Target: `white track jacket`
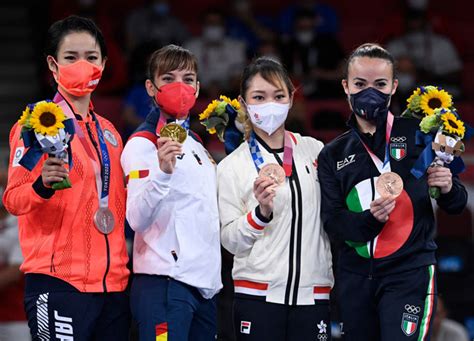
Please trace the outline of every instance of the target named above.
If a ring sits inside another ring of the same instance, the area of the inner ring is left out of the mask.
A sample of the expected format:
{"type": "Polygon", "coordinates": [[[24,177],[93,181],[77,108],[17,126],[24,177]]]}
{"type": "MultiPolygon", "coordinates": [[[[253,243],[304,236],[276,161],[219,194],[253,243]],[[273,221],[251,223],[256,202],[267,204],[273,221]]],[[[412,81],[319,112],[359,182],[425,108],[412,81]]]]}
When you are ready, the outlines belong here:
{"type": "MultiPolygon", "coordinates": [[[[269,302],[291,305],[313,305],[317,299],[329,299],[329,293],[334,283],[330,245],[328,238],[322,227],[320,216],[320,188],[317,175],[317,157],[324,144],[314,139],[296,134],[291,134],[293,142],[293,174],[278,188],[274,203],[273,217],[268,223],[256,210],[258,203],[253,193],[253,184],[258,175],[246,141],[218,165],[218,198],[221,226],[221,241],[224,247],[234,255],[234,263],[232,272],[236,294],[259,296],[269,302]]],[[[275,154],[283,160],[283,150],[271,150],[261,139],[257,139],[265,163],[278,163],[275,154]]]]}

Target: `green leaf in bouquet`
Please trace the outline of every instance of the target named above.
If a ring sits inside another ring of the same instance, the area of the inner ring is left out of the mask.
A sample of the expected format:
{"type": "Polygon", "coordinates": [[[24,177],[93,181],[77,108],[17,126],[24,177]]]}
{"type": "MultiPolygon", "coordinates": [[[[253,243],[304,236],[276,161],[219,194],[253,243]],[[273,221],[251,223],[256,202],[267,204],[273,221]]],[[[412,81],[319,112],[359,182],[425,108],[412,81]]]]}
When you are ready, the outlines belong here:
{"type": "Polygon", "coordinates": [[[413,114],[408,108],[406,109],[402,112],[401,117],[412,118],[414,118],[413,114]]]}
{"type": "Polygon", "coordinates": [[[226,127],[229,121],[229,116],[227,112],[224,112],[221,117],[224,121],[224,124],[226,127]]]}
{"type": "Polygon", "coordinates": [[[224,139],[225,126],[223,125],[218,125],[217,127],[216,125],[217,135],[218,137],[221,142],[222,142],[226,141],[224,139]]]}
{"type": "Polygon", "coordinates": [[[206,127],[209,128],[217,128],[218,125],[225,125],[225,120],[221,117],[213,116],[215,117],[211,117],[207,120],[207,124],[206,127]]]}
{"type": "Polygon", "coordinates": [[[216,114],[220,116],[225,113],[225,108],[226,110],[227,103],[223,101],[219,102],[219,103],[215,109],[216,114]]]}
{"type": "Polygon", "coordinates": [[[438,130],[439,126],[440,126],[441,122],[438,115],[431,115],[423,118],[420,123],[420,130],[425,133],[429,133],[438,130]]]}
{"type": "Polygon", "coordinates": [[[68,176],[63,180],[63,181],[52,184],[52,189],[56,190],[60,190],[73,187],[68,176]]]}

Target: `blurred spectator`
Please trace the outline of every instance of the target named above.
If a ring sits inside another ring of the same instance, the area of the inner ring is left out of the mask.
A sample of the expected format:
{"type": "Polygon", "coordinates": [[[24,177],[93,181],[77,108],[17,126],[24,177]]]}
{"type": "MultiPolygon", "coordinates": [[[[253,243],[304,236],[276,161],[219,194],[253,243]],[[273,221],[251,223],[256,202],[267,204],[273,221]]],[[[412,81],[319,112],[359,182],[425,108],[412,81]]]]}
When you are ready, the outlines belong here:
{"type": "Polygon", "coordinates": [[[145,6],[134,10],[127,19],[126,24],[126,37],[128,50],[131,51],[136,47],[143,43],[147,43],[153,41],[157,42],[162,46],[172,43],[177,44],[181,44],[188,39],[189,35],[188,31],[178,18],[174,16],[170,13],[170,8],[169,1],[165,0],[147,0],[145,6]]]}
{"type": "Polygon", "coordinates": [[[405,110],[407,102],[406,101],[410,96],[418,84],[418,76],[416,67],[412,59],[405,56],[403,56],[397,59],[397,71],[398,85],[396,93],[392,96],[391,105],[391,110],[394,112],[402,112],[405,110]]]}
{"type": "Polygon", "coordinates": [[[404,34],[388,43],[387,48],[397,60],[403,57],[411,59],[416,68],[418,83],[438,85],[444,88],[456,97],[461,95],[461,90],[459,86],[461,82],[461,77],[462,63],[455,47],[448,37],[433,32],[425,11],[415,10],[411,10],[406,17],[404,34]]]}
{"type": "Polygon", "coordinates": [[[442,32],[446,31],[447,25],[445,17],[431,10],[430,0],[405,0],[395,2],[397,6],[392,10],[390,15],[383,20],[382,26],[380,29],[380,37],[383,42],[387,42],[398,37],[404,33],[404,22],[407,14],[413,11],[420,11],[426,13],[427,19],[434,32],[442,32]]]}
{"type": "Polygon", "coordinates": [[[343,95],[340,81],[343,75],[344,61],[344,53],[340,44],[333,34],[317,34],[315,28],[317,24],[316,16],[313,12],[305,10],[297,13],[295,17],[293,33],[288,41],[284,42],[281,51],[283,62],[293,76],[299,79],[303,86],[303,92],[306,97],[317,98],[339,97],[343,95]]]}
{"type": "Polygon", "coordinates": [[[257,50],[262,41],[274,40],[275,36],[273,22],[271,17],[261,15],[257,17],[254,13],[253,0],[233,0],[232,7],[230,13],[226,20],[228,36],[237,40],[241,40],[246,44],[247,50],[247,57],[250,59],[254,57],[257,50]]]}
{"type": "Polygon", "coordinates": [[[272,39],[273,40],[265,40],[260,43],[256,52],[256,57],[265,56],[273,58],[278,61],[281,62],[281,57],[279,49],[279,46],[276,40],[272,39]]]}
{"type": "Polygon", "coordinates": [[[432,341],[470,341],[466,330],[463,325],[453,320],[447,318],[448,312],[441,297],[438,297],[438,300],[436,314],[433,323],[433,330],[432,341]]]}
{"type": "MultiPolygon", "coordinates": [[[[22,341],[31,340],[23,304],[23,285],[24,287],[23,274],[20,272],[19,267],[23,260],[18,238],[18,227],[17,218],[9,214],[4,207],[2,202],[0,202],[0,303],[0,340],[9,340],[22,341]]],[[[0,197],[3,196],[3,192],[6,184],[6,171],[0,168],[0,197]]]]}
{"type": "Polygon", "coordinates": [[[279,19],[280,32],[285,36],[290,35],[293,31],[296,14],[302,10],[310,11],[313,12],[316,17],[316,22],[314,27],[315,33],[326,34],[336,34],[339,30],[339,19],[335,10],[330,6],[326,4],[322,4],[314,0],[298,0],[296,3],[292,3],[285,9],[282,12],[279,19]]]}
{"type": "Polygon", "coordinates": [[[222,12],[215,9],[210,9],[204,14],[202,30],[202,35],[185,43],[184,47],[190,50],[196,57],[198,61],[199,73],[199,79],[201,86],[201,92],[209,97],[214,98],[222,94],[233,96],[238,93],[240,73],[246,61],[245,56],[245,43],[231,38],[227,36],[224,24],[224,16],[222,12]]]}
{"type": "Polygon", "coordinates": [[[123,137],[126,142],[128,138],[140,124],[144,121],[152,106],[152,100],[147,93],[144,85],[146,78],[146,66],[151,53],[159,48],[157,43],[149,42],[151,43],[145,43],[135,48],[130,57],[129,69],[130,71],[130,79],[133,81],[131,87],[127,90],[124,99],[124,103],[122,115],[125,124],[124,135],[123,137]]]}

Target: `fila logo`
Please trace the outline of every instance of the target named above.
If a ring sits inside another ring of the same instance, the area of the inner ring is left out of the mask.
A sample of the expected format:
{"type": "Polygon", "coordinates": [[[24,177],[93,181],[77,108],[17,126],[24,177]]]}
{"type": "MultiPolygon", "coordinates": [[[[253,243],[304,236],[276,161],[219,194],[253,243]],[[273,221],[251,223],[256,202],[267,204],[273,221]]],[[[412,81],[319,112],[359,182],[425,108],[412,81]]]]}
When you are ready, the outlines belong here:
{"type": "Polygon", "coordinates": [[[353,155],[350,155],[343,160],[337,162],[337,171],[338,171],[350,164],[354,162],[355,162],[355,154],[351,154],[353,155]]]}
{"type": "Polygon", "coordinates": [[[245,321],[241,321],[240,332],[243,334],[250,334],[251,326],[251,322],[245,321]]]}
{"type": "Polygon", "coordinates": [[[56,335],[55,333],[56,340],[74,340],[73,333],[72,318],[63,316],[60,316],[58,312],[54,309],[54,316],[55,322],[54,320],[55,329],[56,335]]]}

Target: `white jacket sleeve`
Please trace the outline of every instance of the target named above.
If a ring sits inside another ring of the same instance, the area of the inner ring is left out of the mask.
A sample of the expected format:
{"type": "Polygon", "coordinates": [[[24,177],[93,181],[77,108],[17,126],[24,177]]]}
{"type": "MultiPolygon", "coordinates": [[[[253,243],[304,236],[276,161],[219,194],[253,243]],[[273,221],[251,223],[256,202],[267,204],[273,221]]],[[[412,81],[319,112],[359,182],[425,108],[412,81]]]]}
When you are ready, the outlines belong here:
{"type": "Polygon", "coordinates": [[[169,192],[169,185],[172,174],[166,174],[159,168],[159,164],[156,146],[150,141],[145,138],[139,137],[135,137],[128,141],[123,151],[121,158],[121,164],[127,180],[127,198],[126,217],[132,229],[137,232],[142,232],[152,225],[155,218],[155,213],[161,201],[166,197],[169,192]]]}
{"type": "Polygon", "coordinates": [[[221,226],[221,242],[224,248],[236,256],[247,252],[252,248],[255,241],[264,235],[264,229],[270,221],[261,216],[258,207],[252,207],[249,212],[248,205],[242,197],[242,192],[238,182],[238,178],[234,172],[233,168],[227,167],[225,162],[218,165],[217,175],[218,177],[218,201],[221,226]]]}

